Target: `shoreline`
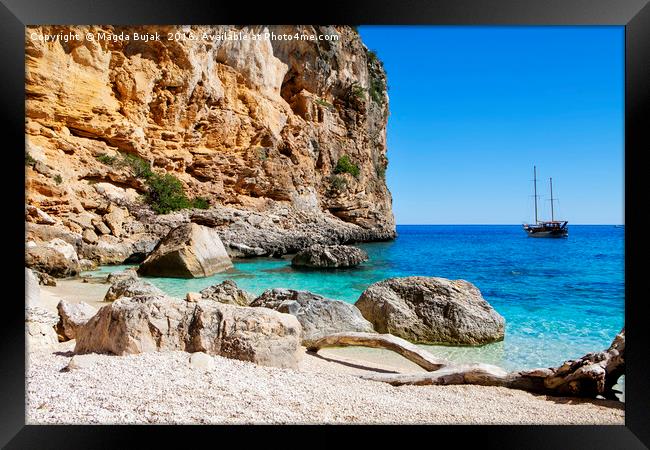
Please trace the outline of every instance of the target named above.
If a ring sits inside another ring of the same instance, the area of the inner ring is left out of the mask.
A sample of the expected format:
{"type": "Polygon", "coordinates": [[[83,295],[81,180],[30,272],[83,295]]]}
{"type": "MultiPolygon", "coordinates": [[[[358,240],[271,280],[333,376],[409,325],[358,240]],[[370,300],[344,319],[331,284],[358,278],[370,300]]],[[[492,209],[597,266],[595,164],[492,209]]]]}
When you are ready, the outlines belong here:
{"type": "MultiPolygon", "coordinates": [[[[60,342],[51,349],[30,349],[27,373],[27,424],[64,423],[130,423],[176,423],[180,424],[221,423],[340,423],[517,424],[624,424],[624,402],[544,396],[506,388],[468,385],[456,386],[393,386],[383,383],[358,379],[358,375],[381,372],[417,373],[424,370],[404,358],[388,350],[353,347],[323,349],[316,354],[302,350],[302,359],[298,369],[280,369],[216,356],[210,357],[214,364],[211,369],[197,369],[189,363],[190,354],[183,352],[156,352],[122,356],[92,354],[80,356],[88,362],[79,369],[63,372],[73,355],[74,341],[60,342]]],[[[58,279],[56,287],[41,286],[41,306],[56,312],[56,305],[61,298],[75,303],[82,301],[100,307],[107,304],[101,300],[109,284],[92,281],[84,283],[79,279],[58,279]]]]}

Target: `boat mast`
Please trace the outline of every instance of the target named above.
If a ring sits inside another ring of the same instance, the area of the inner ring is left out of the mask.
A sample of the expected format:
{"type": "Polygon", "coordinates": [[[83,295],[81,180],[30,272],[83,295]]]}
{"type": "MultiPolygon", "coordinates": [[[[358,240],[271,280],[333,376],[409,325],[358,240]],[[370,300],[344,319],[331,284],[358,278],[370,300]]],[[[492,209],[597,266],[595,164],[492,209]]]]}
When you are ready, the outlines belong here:
{"type": "Polygon", "coordinates": [[[551,220],[554,221],[554,205],[553,201],[554,201],[552,189],[552,178],[553,177],[549,178],[550,184],[550,191],[551,199],[550,197],[551,205],[551,220]]]}
{"type": "Polygon", "coordinates": [[[537,198],[536,178],[536,166],[534,166],[534,195],[535,215],[535,224],[539,223],[538,222],[538,217],[537,198]]]}

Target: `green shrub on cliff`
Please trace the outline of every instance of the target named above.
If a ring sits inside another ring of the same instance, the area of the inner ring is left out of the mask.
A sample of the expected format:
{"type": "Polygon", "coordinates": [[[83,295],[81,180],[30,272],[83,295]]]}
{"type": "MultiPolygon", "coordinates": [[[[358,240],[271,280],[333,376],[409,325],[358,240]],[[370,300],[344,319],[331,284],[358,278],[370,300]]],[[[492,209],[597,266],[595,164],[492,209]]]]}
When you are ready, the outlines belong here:
{"type": "Polygon", "coordinates": [[[98,155],[97,160],[107,165],[118,168],[128,167],[136,178],[144,180],[147,190],[143,197],[146,203],[150,205],[156,214],[166,214],[175,211],[188,208],[209,209],[209,202],[206,198],[200,197],[190,200],[185,193],[182,182],[178,178],[171,174],[158,174],[153,171],[150,163],[146,160],[136,155],[121,153],[115,156],[105,155],[98,155]]]}
{"type": "Polygon", "coordinates": [[[157,214],[166,214],[170,212],[191,207],[191,204],[184,191],[183,186],[180,180],[171,174],[166,174],[162,175],[153,173],[147,180],[148,189],[145,198],[147,202],[157,214]]]}
{"type": "Polygon", "coordinates": [[[146,179],[153,175],[150,163],[137,155],[129,154],[119,154],[115,156],[111,156],[106,154],[103,154],[96,157],[97,160],[102,163],[116,168],[129,167],[136,178],[142,178],[146,179]]]}
{"type": "Polygon", "coordinates": [[[197,197],[191,200],[187,196],[179,179],[171,174],[166,174],[162,175],[152,172],[147,179],[147,192],[144,197],[146,201],[157,214],[165,214],[175,211],[188,208],[209,209],[209,201],[203,197],[197,197]]]}
{"type": "Polygon", "coordinates": [[[376,168],[376,173],[379,178],[383,180],[385,180],[386,170],[387,169],[383,166],[378,165],[376,168]]]}
{"type": "Polygon", "coordinates": [[[202,209],[208,209],[209,207],[209,201],[205,198],[201,197],[197,197],[192,200],[192,206],[193,208],[202,209]]]}
{"type": "Polygon", "coordinates": [[[334,173],[339,174],[345,173],[349,173],[355,177],[359,177],[360,171],[358,165],[354,164],[347,155],[343,155],[343,156],[339,158],[336,165],[334,169],[334,173]]]}
{"type": "Polygon", "coordinates": [[[333,110],[335,109],[334,105],[330,103],[323,99],[318,98],[318,99],[315,100],[315,103],[328,109],[333,110]]]}
{"type": "Polygon", "coordinates": [[[369,78],[369,86],[368,91],[371,98],[374,102],[382,106],[384,102],[384,93],[388,88],[385,78],[385,71],[383,68],[383,62],[380,60],[375,52],[371,50],[367,50],[366,54],[367,58],[367,63],[369,78]]]}
{"type": "Polygon", "coordinates": [[[102,154],[96,157],[96,159],[100,162],[106,165],[112,166],[118,158],[115,156],[111,156],[106,154],[102,154]]]}
{"type": "Polygon", "coordinates": [[[381,105],[384,101],[384,93],[386,89],[386,86],[382,78],[376,78],[372,77],[370,81],[369,93],[371,98],[377,103],[381,105]]]}
{"type": "Polygon", "coordinates": [[[154,175],[149,162],[138,156],[130,154],[126,154],[123,160],[123,164],[131,168],[133,173],[135,177],[147,179],[154,175]]]}
{"type": "Polygon", "coordinates": [[[364,99],[366,91],[363,87],[360,86],[358,82],[354,81],[356,82],[353,82],[350,88],[350,91],[352,95],[360,99],[364,99]]]}

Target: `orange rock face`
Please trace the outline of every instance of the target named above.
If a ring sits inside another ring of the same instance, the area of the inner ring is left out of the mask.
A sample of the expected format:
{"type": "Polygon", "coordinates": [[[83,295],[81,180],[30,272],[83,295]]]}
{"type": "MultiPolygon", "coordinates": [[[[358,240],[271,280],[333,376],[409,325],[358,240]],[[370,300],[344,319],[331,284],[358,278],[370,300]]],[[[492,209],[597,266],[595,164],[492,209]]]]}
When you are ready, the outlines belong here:
{"type": "Polygon", "coordinates": [[[26,150],[32,163],[27,166],[26,202],[56,220],[57,225],[81,234],[80,215],[100,235],[99,226],[117,195],[134,201],[147,187],[127,169],[106,164],[106,159],[132,153],[150,162],[155,172],[172,173],[181,180],[189,197],[206,197],[212,206],[230,206],[263,213],[279,204],[295,212],[321,213],[366,230],[380,230],[383,235],[394,232],[391,197],[383,177],[387,166],[385,129],[388,113],[385,72],[378,61],[369,53],[354,30],[348,27],[300,27],[290,26],[254,27],[202,26],[180,27],[87,27],[47,26],[26,28],[26,150]],[[337,41],[280,40],[167,40],[167,36],[211,36],[225,32],[337,35],[337,41]],[[160,41],[88,40],[83,36],[151,34],[160,33],[160,41]],[[360,169],[357,177],[347,173],[333,174],[338,160],[345,154],[360,169]],[[77,33],[81,40],[45,42],[34,36],[77,33]]]}

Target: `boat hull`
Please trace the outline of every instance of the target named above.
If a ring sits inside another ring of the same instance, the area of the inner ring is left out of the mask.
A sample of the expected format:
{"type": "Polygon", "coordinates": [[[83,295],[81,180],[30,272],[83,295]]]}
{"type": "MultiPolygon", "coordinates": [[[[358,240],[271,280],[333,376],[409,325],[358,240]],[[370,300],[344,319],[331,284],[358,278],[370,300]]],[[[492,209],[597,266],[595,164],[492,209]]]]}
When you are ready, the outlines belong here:
{"type": "Polygon", "coordinates": [[[540,238],[564,238],[568,237],[568,231],[564,231],[560,232],[556,231],[540,231],[534,232],[526,230],[529,237],[540,238]]]}
{"type": "Polygon", "coordinates": [[[544,222],[537,225],[529,225],[527,224],[523,225],[523,230],[527,233],[529,237],[542,238],[564,238],[568,237],[568,231],[567,222],[544,222]]]}

